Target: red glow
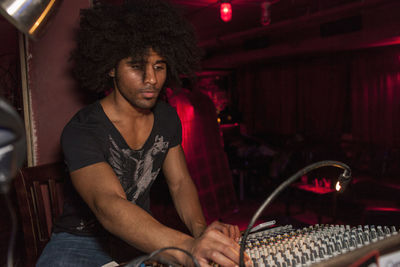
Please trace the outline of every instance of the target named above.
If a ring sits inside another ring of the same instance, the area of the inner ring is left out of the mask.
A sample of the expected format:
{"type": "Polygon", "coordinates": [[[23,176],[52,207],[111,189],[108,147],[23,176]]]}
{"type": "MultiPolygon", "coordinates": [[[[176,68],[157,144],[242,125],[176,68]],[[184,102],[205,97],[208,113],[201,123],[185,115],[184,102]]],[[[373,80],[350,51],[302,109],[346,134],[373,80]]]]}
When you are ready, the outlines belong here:
{"type": "Polygon", "coordinates": [[[370,206],[366,208],[369,211],[374,211],[391,212],[399,212],[400,210],[399,208],[391,207],[386,207],[374,206],[370,206]]]}
{"type": "Polygon", "coordinates": [[[234,123],[230,124],[221,124],[220,127],[222,129],[231,129],[236,127],[239,126],[239,123],[234,123]]]}
{"type": "Polygon", "coordinates": [[[400,44],[400,37],[398,36],[390,38],[389,38],[375,42],[370,43],[366,46],[369,47],[378,47],[385,46],[396,45],[400,44]]]}
{"type": "Polygon", "coordinates": [[[230,21],[232,18],[232,8],[230,3],[221,3],[220,10],[220,15],[222,20],[226,22],[230,21]]]}
{"type": "Polygon", "coordinates": [[[169,99],[169,103],[174,107],[175,107],[180,118],[182,125],[182,146],[185,152],[189,146],[189,142],[196,134],[194,130],[196,121],[195,118],[195,113],[194,108],[189,99],[186,95],[180,94],[169,99]]]}
{"type": "Polygon", "coordinates": [[[295,184],[295,188],[296,187],[302,190],[312,192],[316,194],[326,194],[330,193],[335,192],[335,190],[330,188],[322,187],[317,187],[313,185],[309,184],[295,184]]]}

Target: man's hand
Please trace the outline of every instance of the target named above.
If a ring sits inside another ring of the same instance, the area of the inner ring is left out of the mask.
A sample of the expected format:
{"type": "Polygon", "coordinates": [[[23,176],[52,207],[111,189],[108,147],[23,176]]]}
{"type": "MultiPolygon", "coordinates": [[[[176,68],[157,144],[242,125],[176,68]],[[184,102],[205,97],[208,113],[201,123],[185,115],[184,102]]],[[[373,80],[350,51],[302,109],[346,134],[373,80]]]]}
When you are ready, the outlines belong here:
{"type": "Polygon", "coordinates": [[[218,221],[214,221],[213,223],[208,226],[208,228],[219,230],[221,232],[225,235],[229,237],[234,240],[234,241],[239,242],[240,236],[241,236],[239,228],[237,225],[232,225],[223,223],[218,221]]]}
{"type": "MultiPolygon", "coordinates": [[[[202,267],[207,266],[211,266],[211,263],[215,263],[221,266],[239,266],[240,247],[236,239],[240,238],[240,233],[238,227],[219,222],[215,222],[208,226],[201,236],[193,240],[189,247],[191,247],[190,251],[202,267]]],[[[244,258],[246,266],[251,266],[250,259],[245,253],[244,258]]],[[[193,264],[187,264],[187,266],[191,266],[193,264]]]]}

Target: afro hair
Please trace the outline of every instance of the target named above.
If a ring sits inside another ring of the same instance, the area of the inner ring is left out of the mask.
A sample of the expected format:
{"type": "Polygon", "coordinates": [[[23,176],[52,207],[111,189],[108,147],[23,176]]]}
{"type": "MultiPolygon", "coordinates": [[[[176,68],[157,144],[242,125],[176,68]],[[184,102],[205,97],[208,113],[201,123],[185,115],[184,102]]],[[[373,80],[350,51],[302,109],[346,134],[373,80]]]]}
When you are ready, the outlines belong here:
{"type": "Polygon", "coordinates": [[[72,59],[75,65],[74,74],[82,89],[98,93],[102,93],[112,87],[112,81],[108,74],[110,70],[116,66],[120,60],[129,57],[144,60],[150,47],[167,61],[167,77],[166,86],[180,85],[180,76],[195,77],[195,71],[199,69],[201,54],[193,28],[172,5],[164,0],[128,0],[120,5],[111,5],[99,4],[87,9],[81,10],[80,27],[77,34],[77,47],[72,53],[72,59]]]}

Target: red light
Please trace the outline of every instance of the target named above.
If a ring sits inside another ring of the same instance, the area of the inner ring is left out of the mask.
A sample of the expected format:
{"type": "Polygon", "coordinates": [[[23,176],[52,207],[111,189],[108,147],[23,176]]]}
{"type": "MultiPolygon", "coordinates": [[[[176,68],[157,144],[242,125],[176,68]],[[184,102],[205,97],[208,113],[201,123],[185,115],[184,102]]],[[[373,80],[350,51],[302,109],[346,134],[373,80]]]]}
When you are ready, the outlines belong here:
{"type": "Polygon", "coordinates": [[[220,15],[222,20],[226,22],[230,21],[232,17],[232,8],[230,3],[221,3],[220,10],[220,15]]]}

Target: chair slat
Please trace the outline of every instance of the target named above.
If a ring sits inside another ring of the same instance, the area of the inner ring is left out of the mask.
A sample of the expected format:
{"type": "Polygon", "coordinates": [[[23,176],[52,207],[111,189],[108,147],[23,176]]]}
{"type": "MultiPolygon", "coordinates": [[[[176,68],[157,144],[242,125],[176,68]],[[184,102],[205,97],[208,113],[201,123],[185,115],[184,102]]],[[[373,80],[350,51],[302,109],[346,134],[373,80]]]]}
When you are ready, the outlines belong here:
{"type": "Polygon", "coordinates": [[[44,247],[50,239],[52,225],[56,219],[61,214],[62,208],[63,196],[62,189],[64,180],[69,177],[63,162],[54,163],[31,167],[21,169],[18,174],[14,182],[17,194],[19,209],[24,236],[25,249],[26,257],[24,266],[34,266],[44,247]]]}
{"type": "MultiPolygon", "coordinates": [[[[56,183],[54,179],[49,179],[48,182],[49,190],[50,194],[50,198],[51,208],[52,218],[55,219],[55,215],[56,216],[60,215],[58,213],[59,209],[57,197],[57,192],[56,183]]],[[[54,223],[54,220],[51,222],[54,223]]]]}
{"type": "Polygon", "coordinates": [[[33,197],[36,209],[35,210],[37,228],[39,236],[39,240],[42,241],[46,240],[48,238],[47,234],[46,223],[46,217],[43,196],[41,190],[40,183],[34,180],[33,185],[33,192],[34,196],[33,197]]]}

